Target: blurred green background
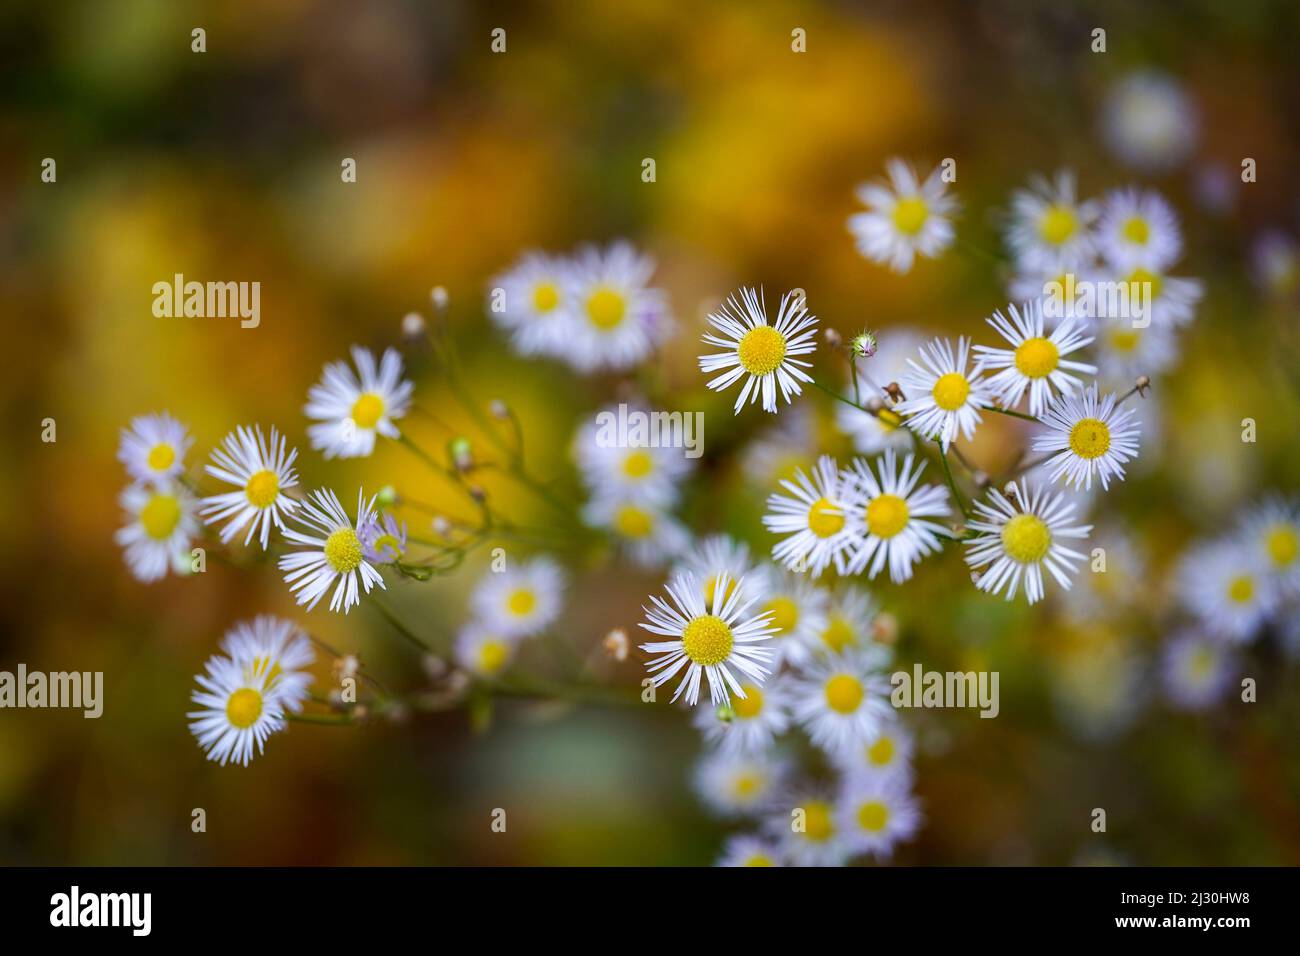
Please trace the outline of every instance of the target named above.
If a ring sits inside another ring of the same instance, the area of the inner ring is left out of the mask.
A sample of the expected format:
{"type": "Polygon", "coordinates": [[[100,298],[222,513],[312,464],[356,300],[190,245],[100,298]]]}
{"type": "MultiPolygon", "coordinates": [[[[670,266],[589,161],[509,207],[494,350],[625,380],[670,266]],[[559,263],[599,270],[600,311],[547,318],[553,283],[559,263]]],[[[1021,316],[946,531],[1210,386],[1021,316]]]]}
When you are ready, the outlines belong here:
{"type": "MultiPolygon", "coordinates": [[[[928,822],[899,863],[1300,863],[1300,680],[1269,640],[1246,656],[1261,701],[1190,716],[1171,713],[1142,669],[1124,726],[1098,740],[1061,709],[1061,674],[1082,675],[1076,708],[1107,710],[1113,674],[1086,666],[1105,647],[1148,666],[1166,628],[1162,577],[1190,539],[1218,531],[1263,488],[1295,489],[1300,469],[1296,301],[1266,297],[1249,280],[1248,249],[1263,228],[1297,229],[1300,12],[1293,3],[933,3],[384,2],[98,0],[65,4],[7,3],[0,15],[0,286],[5,324],[0,543],[4,567],[2,668],[104,670],[106,713],[96,722],[69,711],[0,711],[0,861],[12,864],[606,864],[707,864],[727,831],[703,812],[687,784],[700,745],[686,715],[666,705],[621,711],[503,703],[482,733],[461,712],[363,728],[293,726],[246,769],[206,763],[183,720],[194,677],[230,623],[263,611],[285,614],[361,658],[392,687],[419,687],[420,665],[366,603],[347,617],[298,613],[278,573],[212,562],[203,577],[141,585],[129,576],[113,539],[123,475],[114,456],[119,430],[133,415],[167,408],[193,430],[193,466],[238,422],[276,423],[301,448],[304,485],[396,487],[464,512],[412,457],[389,442],[372,459],[326,465],[307,445],[301,407],[323,364],[358,344],[396,344],[402,314],[427,310],[430,287],[447,287],[454,333],[476,394],[518,408],[535,470],[578,489],[566,448],[577,421],[633,386],[663,407],[706,410],[706,454],[683,511],[697,533],[728,529],[764,553],[772,543],[759,524],[766,489],[746,482],[738,459],[768,418],[706,391],[694,362],[706,307],[742,283],[805,288],[812,311],[843,333],[901,324],[980,335],[985,315],[1005,304],[1005,269],[956,249],[900,278],[859,258],[845,227],[856,183],[879,175],[887,156],[958,161],[959,236],[974,249],[999,250],[997,211],[1031,173],[1074,167],[1086,196],[1135,180],[1102,146],[1098,111],[1107,89],[1134,69],[1159,68],[1181,81],[1200,111],[1201,137],[1189,164],[1153,180],[1183,216],[1188,250],[1179,272],[1204,278],[1208,290],[1178,367],[1159,384],[1164,433],[1149,465],[1105,499],[1105,515],[1143,542],[1153,565],[1151,608],[1090,631],[1066,627],[1052,606],[1031,609],[975,593],[955,549],[927,562],[906,588],[873,588],[901,623],[899,661],[1000,670],[1002,716],[987,722],[968,712],[911,715],[921,738],[917,788],[928,822]],[[554,363],[516,359],[482,313],[487,281],[529,246],[555,251],[625,235],[652,254],[679,321],[678,335],[646,369],[626,378],[579,379],[554,363]],[[153,318],[151,285],[174,275],[262,282],[261,328],[226,320],[153,318]],[[1211,207],[1197,197],[1205,170],[1226,170],[1231,201],[1211,207]],[[1242,156],[1258,159],[1259,182],[1233,188],[1242,156]],[[1089,812],[1106,806],[1110,832],[1091,834],[1089,812]],[[1239,421],[1257,418],[1259,443],[1242,445],[1239,421]],[[494,807],[510,811],[508,835],[489,830],[494,807]],[[42,158],[58,160],[58,184],[39,182],[42,158]],[[1089,32],[1106,27],[1109,52],[1090,53],[1089,32]],[[340,183],[341,158],[357,159],[358,182],[340,183]],[[507,53],[489,52],[492,28],[507,29],[507,53]],[[43,418],[57,419],[58,443],[39,442],[43,418]],[[807,30],[808,53],[790,52],[792,28],[807,30]],[[207,30],[207,53],[190,53],[192,28],[207,30]],[[207,810],[207,834],[190,832],[194,807],[207,810]],[[657,160],[657,183],[640,181],[642,158],[657,160]]],[[[631,631],[662,574],[629,570],[598,546],[563,556],[579,575],[558,633],[585,654],[613,626],[631,631]]],[[[392,603],[409,623],[449,646],[481,562],[430,586],[390,582],[392,603]]],[[[409,357],[419,403],[466,429],[419,351],[409,357]]],[[[1010,459],[1024,434],[1001,420],[981,430],[972,452],[982,462],[1010,459]]],[[[546,517],[535,500],[488,481],[493,500],[521,520],[546,517]]],[[[807,394],[823,420],[817,445],[845,455],[822,394],[807,394]]],[[[642,666],[602,662],[601,679],[635,686],[642,666]]],[[[446,438],[416,416],[404,426],[427,446],[446,438]]],[[[842,383],[843,363],[822,352],[815,375],[842,383]]],[[[543,673],[555,665],[541,649],[525,662],[543,673]]]]}

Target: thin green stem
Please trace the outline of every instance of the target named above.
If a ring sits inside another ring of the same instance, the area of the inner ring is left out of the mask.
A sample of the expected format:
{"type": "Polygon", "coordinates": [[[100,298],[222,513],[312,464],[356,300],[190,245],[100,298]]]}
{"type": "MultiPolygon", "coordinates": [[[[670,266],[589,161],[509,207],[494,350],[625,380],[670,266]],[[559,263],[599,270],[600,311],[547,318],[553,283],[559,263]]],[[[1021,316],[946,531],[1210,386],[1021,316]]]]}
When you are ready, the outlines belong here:
{"type": "Polygon", "coordinates": [[[436,653],[433,647],[417,635],[399,620],[378,594],[372,594],[370,602],[400,635],[423,653],[436,653]]]}
{"type": "Polygon", "coordinates": [[[949,464],[947,454],[940,440],[936,439],[936,443],[940,445],[940,458],[946,480],[956,502],[964,517],[969,519],[970,512],[956,484],[949,464]]]}

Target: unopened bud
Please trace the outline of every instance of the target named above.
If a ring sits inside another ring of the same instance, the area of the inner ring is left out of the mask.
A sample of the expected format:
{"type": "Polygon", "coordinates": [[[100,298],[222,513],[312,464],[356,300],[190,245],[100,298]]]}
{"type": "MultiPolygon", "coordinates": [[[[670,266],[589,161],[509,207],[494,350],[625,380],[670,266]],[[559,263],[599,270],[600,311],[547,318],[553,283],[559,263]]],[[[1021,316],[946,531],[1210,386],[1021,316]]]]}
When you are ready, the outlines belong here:
{"type": "Polygon", "coordinates": [[[383,510],[387,510],[395,507],[399,500],[399,496],[395,488],[391,485],[387,485],[380,489],[376,496],[375,501],[377,507],[383,510]]]}
{"type": "Polygon", "coordinates": [[[426,676],[435,681],[439,680],[447,674],[447,663],[441,658],[432,654],[427,654],[422,657],[421,664],[426,676]]]}
{"type": "Polygon", "coordinates": [[[609,631],[603,641],[603,646],[610,657],[619,662],[625,661],[629,652],[629,642],[626,632],[620,628],[616,628],[609,631]]]}
{"type": "Polygon", "coordinates": [[[869,331],[864,331],[852,338],[851,347],[855,355],[864,358],[870,358],[876,353],[877,347],[877,341],[875,335],[869,331]]]}
{"type": "Polygon", "coordinates": [[[444,286],[438,285],[431,289],[430,298],[434,308],[438,313],[444,312],[449,307],[449,294],[447,290],[444,286]]]}
{"type": "Polygon", "coordinates": [[[718,705],[715,712],[717,719],[722,722],[729,724],[734,721],[737,715],[735,710],[729,705],[718,705]]]}
{"type": "Polygon", "coordinates": [[[445,536],[451,531],[451,525],[447,518],[441,515],[437,515],[432,518],[430,524],[431,529],[437,536],[445,536]]]}
{"type": "Polygon", "coordinates": [[[893,614],[882,612],[875,617],[872,626],[873,639],[878,643],[889,645],[895,644],[898,636],[899,628],[897,619],[893,614]]]}
{"type": "Polygon", "coordinates": [[[842,337],[834,328],[827,328],[822,335],[827,345],[833,348],[838,348],[842,343],[842,337]]]}
{"type": "Polygon", "coordinates": [[[505,402],[496,398],[489,404],[489,411],[493,418],[500,421],[506,421],[509,417],[509,409],[505,402]]]}
{"type": "Polygon", "coordinates": [[[487,500],[487,491],[481,486],[476,484],[469,487],[468,492],[470,496],[475,502],[482,503],[487,500]]]}
{"type": "Polygon", "coordinates": [[[423,316],[416,312],[411,312],[404,316],[401,322],[401,335],[408,340],[416,340],[424,336],[427,328],[426,322],[423,316]]]}
{"type": "Polygon", "coordinates": [[[448,444],[448,452],[456,469],[463,472],[470,470],[474,466],[472,446],[468,438],[462,436],[452,439],[448,444]]]}
{"type": "Polygon", "coordinates": [[[1136,387],[1140,396],[1145,397],[1146,391],[1150,386],[1151,382],[1149,376],[1143,375],[1138,377],[1135,383],[1135,387],[1136,387]]]}

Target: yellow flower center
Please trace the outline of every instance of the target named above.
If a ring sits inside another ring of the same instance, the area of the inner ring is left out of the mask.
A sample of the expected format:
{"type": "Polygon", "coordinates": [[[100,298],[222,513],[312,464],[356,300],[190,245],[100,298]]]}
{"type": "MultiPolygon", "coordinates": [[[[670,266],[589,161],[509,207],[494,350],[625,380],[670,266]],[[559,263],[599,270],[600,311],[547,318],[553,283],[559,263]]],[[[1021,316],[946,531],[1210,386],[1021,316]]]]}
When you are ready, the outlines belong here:
{"type": "Polygon", "coordinates": [[[335,572],[346,574],[354,570],[361,564],[363,552],[359,539],[354,530],[350,528],[339,528],[327,538],[324,548],[324,553],[328,563],[335,572]]]}
{"type": "Polygon", "coordinates": [[[774,372],[781,364],[785,356],[787,344],[784,336],[773,327],[761,324],[749,330],[741,339],[738,346],[738,356],[743,367],[753,375],[760,376],[774,372]]]}
{"type": "Polygon", "coordinates": [[[1284,567],[1294,562],[1300,552],[1300,538],[1295,527],[1285,524],[1278,524],[1269,530],[1265,540],[1266,549],[1271,560],[1276,566],[1284,567]]]}
{"type": "Polygon", "coordinates": [[[626,477],[633,478],[642,478],[650,474],[653,468],[653,458],[650,453],[644,450],[637,450],[628,453],[623,460],[623,471],[626,477]]]}
{"type": "Polygon", "coordinates": [[[1033,564],[1041,561],[1049,551],[1052,539],[1050,530],[1042,518],[1029,514],[1019,514],[1008,521],[1002,530],[1001,535],[1005,553],[1014,560],[1022,564],[1033,564]]]}
{"type": "Polygon", "coordinates": [[[809,801],[804,807],[804,825],[803,837],[815,842],[823,842],[829,839],[833,834],[834,829],[833,820],[833,812],[831,806],[823,801],[809,801]]]}
{"type": "Polygon", "coordinates": [[[1125,240],[1140,245],[1144,245],[1148,242],[1150,235],[1150,228],[1148,223],[1140,217],[1135,216],[1128,219],[1122,227],[1122,234],[1125,240]]]}
{"type": "Polygon", "coordinates": [[[586,300],[586,310],[590,322],[599,329],[607,331],[617,327],[625,320],[626,304],[623,296],[618,292],[607,287],[601,287],[591,294],[586,300]]]}
{"type": "Polygon", "coordinates": [[[387,551],[397,558],[401,557],[403,553],[401,543],[397,537],[391,534],[381,534],[374,539],[372,546],[372,550],[377,554],[383,554],[387,551]]]}
{"type": "Polygon", "coordinates": [[[650,513],[634,505],[621,506],[615,517],[614,525],[619,534],[625,537],[637,539],[646,537],[651,533],[653,520],[650,513]]]}
{"type": "Polygon", "coordinates": [[[773,867],[774,863],[770,856],[760,853],[756,853],[746,859],[743,865],[747,867],[773,867]]]}
{"type": "Polygon", "coordinates": [[[559,291],[555,283],[547,281],[537,283],[533,290],[533,309],[539,313],[547,313],[555,309],[558,305],[560,300],[559,291]]]}
{"type": "Polygon", "coordinates": [[[862,684],[854,675],[841,673],[833,676],[826,682],[824,689],[827,705],[836,712],[842,714],[849,714],[855,712],[861,704],[864,696],[864,689],[862,684]]]}
{"type": "Polygon", "coordinates": [[[888,821],[889,814],[887,806],[879,801],[869,801],[861,805],[858,810],[857,817],[859,825],[866,831],[876,833],[883,831],[888,821]]]}
{"type": "Polygon", "coordinates": [[[823,642],[835,652],[840,652],[846,647],[856,643],[856,634],[850,622],[841,615],[833,615],[830,619],[828,625],[821,635],[823,642]]]}
{"type": "Polygon", "coordinates": [[[535,593],[527,588],[518,588],[510,594],[507,602],[507,606],[510,613],[516,616],[525,616],[531,613],[535,608],[537,601],[535,593]]]}
{"type": "Polygon", "coordinates": [[[1159,275],[1142,268],[1137,268],[1128,278],[1130,301],[1140,300],[1144,284],[1149,284],[1149,293],[1151,302],[1158,299],[1161,293],[1162,285],[1162,279],[1159,275]]]}
{"type": "Polygon", "coordinates": [[[478,664],[481,672],[488,675],[494,675],[500,672],[505,666],[509,657],[509,647],[503,640],[486,640],[478,648],[478,664]]]}
{"type": "Polygon", "coordinates": [[[731,705],[736,717],[742,719],[753,719],[761,713],[764,703],[764,698],[760,687],[748,684],[742,684],[741,688],[746,694],[745,698],[733,697],[731,705]]]}
{"type": "Polygon", "coordinates": [[[147,535],[154,540],[167,540],[173,533],[181,520],[181,507],[177,496],[164,493],[153,494],[140,512],[140,521],[147,535]]]}
{"type": "Polygon", "coordinates": [[[357,398],[351,410],[350,416],[356,426],[366,429],[373,429],[383,416],[385,409],[384,401],[379,395],[372,393],[365,393],[357,398]]]}
{"type": "Polygon", "coordinates": [[[916,235],[923,227],[929,215],[928,207],[924,199],[920,195],[901,198],[895,204],[892,217],[895,226],[899,232],[909,236],[916,235]]]}
{"type": "Polygon", "coordinates": [[[890,494],[881,494],[870,501],[866,510],[866,522],[870,533],[881,538],[892,538],[904,529],[909,519],[909,509],[905,500],[898,496],[890,494]]]}
{"type": "Polygon", "coordinates": [[[1069,437],[1069,445],[1074,454],[1083,459],[1095,459],[1105,454],[1109,450],[1111,439],[1108,425],[1097,418],[1082,418],[1072,427],[1069,437]]]}
{"type": "Polygon", "coordinates": [[[1078,227],[1078,220],[1074,209],[1069,205],[1058,203],[1050,206],[1043,214],[1039,224],[1040,234],[1044,241],[1053,245],[1061,245],[1070,239],[1075,233],[1078,227]]]}
{"type": "MultiPolygon", "coordinates": [[[[703,592],[706,606],[712,607],[718,581],[718,575],[712,575],[705,581],[703,592]]],[[[723,597],[724,604],[730,598],[736,587],[736,583],[735,579],[729,576],[728,581],[723,597]]]]}
{"type": "Polygon", "coordinates": [[[1190,673],[1194,680],[1202,681],[1209,676],[1215,662],[1215,656],[1209,648],[1202,647],[1197,649],[1190,658],[1188,664],[1190,673]]]}
{"type": "Polygon", "coordinates": [[[808,527],[818,538],[829,538],[842,530],[845,524],[845,517],[838,507],[824,497],[815,501],[809,509],[808,518],[808,527]]]}
{"type": "Polygon", "coordinates": [[[154,446],[149,452],[147,458],[147,466],[154,471],[165,471],[174,463],[176,456],[174,448],[169,444],[161,443],[154,446]]]}
{"type": "Polygon", "coordinates": [[[1255,587],[1252,577],[1241,575],[1230,580],[1227,592],[1229,599],[1235,603],[1242,604],[1248,603],[1254,595],[1255,587]]]}
{"type": "Polygon", "coordinates": [[[1050,339],[1043,337],[1033,337],[1027,339],[1016,348],[1014,356],[1015,365],[1020,372],[1031,379],[1044,378],[1056,369],[1059,361],[1059,349],[1050,339]]]}
{"type": "Polygon", "coordinates": [[[717,616],[707,614],[693,618],[684,629],[682,640],[685,653],[694,662],[703,666],[716,665],[727,659],[733,647],[733,637],[731,629],[727,623],[717,616]]]}
{"type": "Polygon", "coordinates": [[[867,758],[871,764],[881,767],[889,765],[894,760],[895,746],[891,737],[883,735],[867,748],[867,758]]]}
{"type": "Polygon", "coordinates": [[[763,785],[763,779],[759,774],[752,772],[740,772],[732,780],[733,792],[738,799],[745,800],[751,798],[760,791],[763,785]]]}
{"type": "Polygon", "coordinates": [[[261,714],[263,706],[262,695],[256,690],[249,688],[241,688],[232,693],[228,700],[226,710],[227,718],[230,724],[239,729],[245,729],[250,727],[257,721],[261,714]]]}
{"type": "Polygon", "coordinates": [[[1139,331],[1135,329],[1119,328],[1110,329],[1109,336],[1110,344],[1115,351],[1127,354],[1133,352],[1137,347],[1140,340],[1139,331]]]}
{"type": "Polygon", "coordinates": [[[955,372],[950,372],[938,378],[933,388],[932,395],[937,406],[944,411],[953,411],[961,407],[965,402],[970,391],[970,385],[963,374],[955,372]]]}
{"type": "Polygon", "coordinates": [[[799,611],[797,603],[789,597],[779,596],[772,599],[763,607],[763,611],[771,613],[770,626],[777,628],[779,636],[794,629],[798,623],[799,611]]]}
{"type": "Polygon", "coordinates": [[[275,502],[279,492],[279,481],[277,475],[271,470],[262,470],[252,475],[246,485],[246,497],[253,506],[259,509],[264,509],[275,502]]]}

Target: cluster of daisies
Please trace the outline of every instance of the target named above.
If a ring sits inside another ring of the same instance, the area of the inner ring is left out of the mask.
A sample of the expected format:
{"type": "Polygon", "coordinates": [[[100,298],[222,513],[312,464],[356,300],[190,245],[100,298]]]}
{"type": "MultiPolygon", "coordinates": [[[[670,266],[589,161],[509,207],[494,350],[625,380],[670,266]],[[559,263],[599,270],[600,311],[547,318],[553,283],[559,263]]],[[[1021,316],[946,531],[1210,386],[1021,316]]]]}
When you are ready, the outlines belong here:
{"type": "Polygon", "coordinates": [[[890,858],[896,845],[914,835],[922,818],[912,791],[912,739],[889,701],[889,631],[869,593],[849,584],[833,592],[770,562],[754,564],[747,547],[723,534],[702,539],[672,571],[663,596],[651,596],[642,627],[655,638],[641,645],[653,686],[676,685],[671,699],[691,706],[707,747],[694,775],[701,798],[721,816],[757,823],[752,832],[729,839],[720,861],[724,865],[840,865],[856,857],[890,858]],[[834,770],[834,782],[815,786],[795,775],[793,733],[805,734],[834,770]]]}
{"type": "Polygon", "coordinates": [[[640,363],[673,332],[674,324],[665,292],[649,285],[655,262],[622,240],[603,248],[584,246],[568,257],[530,251],[490,283],[486,308],[493,321],[508,334],[515,350],[524,357],[543,356],[561,359],[583,374],[626,370],[640,363]]]}
{"type": "Polygon", "coordinates": [[[472,618],[460,631],[455,641],[454,656],[458,666],[482,679],[493,680],[503,675],[513,662],[522,643],[543,633],[561,613],[567,577],[562,568],[548,557],[539,556],[513,566],[504,564],[487,572],[470,597],[472,618]]]}

